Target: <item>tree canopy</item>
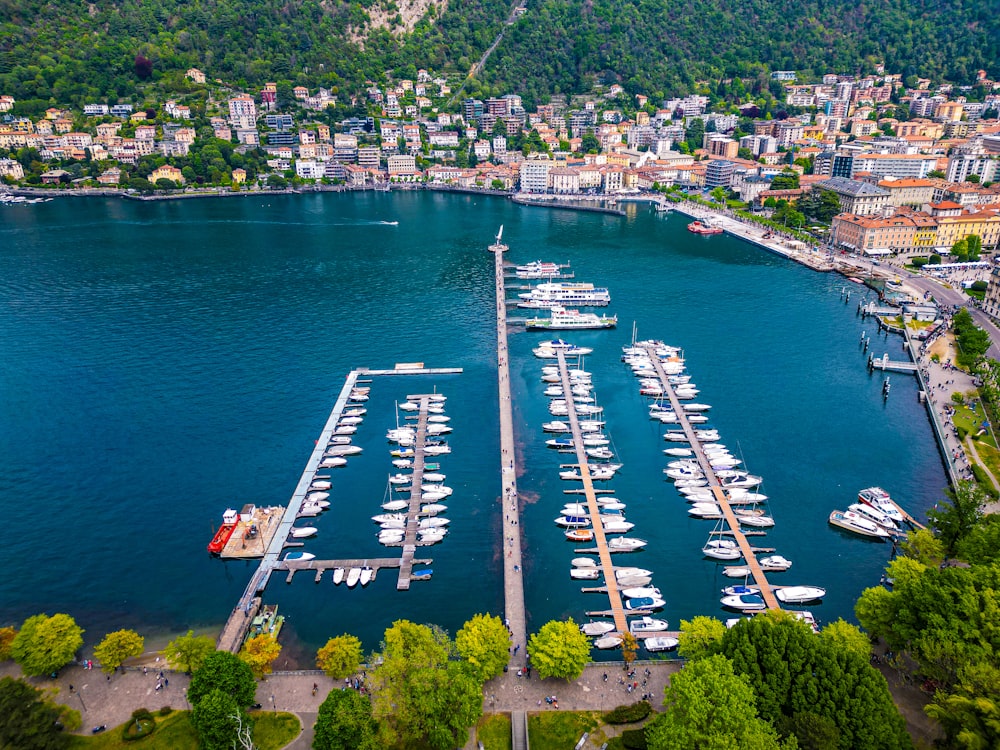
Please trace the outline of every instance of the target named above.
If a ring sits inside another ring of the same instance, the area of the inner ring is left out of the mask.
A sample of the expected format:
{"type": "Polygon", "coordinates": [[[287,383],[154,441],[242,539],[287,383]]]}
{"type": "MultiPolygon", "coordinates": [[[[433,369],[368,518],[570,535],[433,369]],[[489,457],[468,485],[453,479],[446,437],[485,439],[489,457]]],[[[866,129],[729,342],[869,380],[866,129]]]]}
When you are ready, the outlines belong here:
{"type": "Polygon", "coordinates": [[[473,618],[466,622],[456,635],[456,647],[459,654],[475,668],[481,681],[485,681],[501,674],[509,659],[510,635],[501,618],[497,616],[477,614],[473,618]]]}
{"type": "Polygon", "coordinates": [[[206,658],[215,651],[215,641],[208,636],[196,636],[190,629],[186,635],[179,636],[168,643],[163,653],[168,662],[173,668],[181,670],[189,674],[199,669],[206,658]]]}
{"type": "Polygon", "coordinates": [[[107,634],[104,638],[94,649],[94,656],[100,663],[103,672],[111,674],[128,659],[142,654],[144,647],[144,638],[132,630],[124,629],[107,634]]]}
{"type": "Polygon", "coordinates": [[[264,633],[247,639],[239,654],[239,658],[247,663],[256,679],[260,679],[272,672],[274,662],[280,654],[281,646],[271,634],[264,633]]]}
{"type": "Polygon", "coordinates": [[[69,736],[60,730],[58,724],[61,712],[54,706],[45,700],[42,692],[23,681],[9,677],[5,677],[0,680],[0,748],[24,750],[58,750],[67,746],[69,742],[69,736]]]}
{"type": "Polygon", "coordinates": [[[571,619],[564,621],[554,620],[544,624],[529,640],[528,649],[532,664],[541,678],[557,677],[569,680],[578,678],[590,658],[591,645],[589,639],[580,631],[579,626],[571,619]]]}
{"type": "Polygon", "coordinates": [[[368,699],[355,691],[333,689],[320,706],[316,722],[313,746],[313,750],[375,750],[379,747],[376,743],[377,726],[372,714],[372,706],[368,699]]]}
{"type": "Polygon", "coordinates": [[[191,699],[192,707],[191,721],[198,734],[200,746],[203,750],[231,750],[237,737],[240,722],[236,717],[241,717],[244,724],[250,719],[243,717],[241,708],[233,696],[222,689],[212,688],[209,692],[200,695],[198,701],[191,699]]]}
{"type": "Polygon", "coordinates": [[[197,705],[202,698],[213,690],[219,690],[232,697],[240,708],[252,705],[255,701],[256,683],[249,665],[234,654],[224,651],[216,651],[205,658],[201,666],[193,673],[188,691],[188,697],[192,705],[197,705]]]}
{"type": "Polygon", "coordinates": [[[386,630],[381,652],[375,655],[373,663],[378,665],[368,673],[372,689],[373,714],[379,725],[380,742],[385,746],[409,747],[422,743],[444,750],[462,742],[469,728],[482,714],[482,684],[471,664],[451,658],[457,655],[454,645],[445,633],[438,629],[400,619],[386,630]]]}
{"type": "Polygon", "coordinates": [[[344,634],[328,640],[326,644],[318,650],[316,661],[318,667],[331,677],[341,679],[348,677],[357,671],[362,659],[362,646],[360,640],[352,635],[344,634]]]}
{"type": "Polygon", "coordinates": [[[678,652],[681,657],[690,660],[701,658],[719,651],[722,639],[726,631],[724,623],[717,618],[705,616],[695,616],[691,621],[681,620],[678,652]]]}
{"type": "Polygon", "coordinates": [[[40,614],[28,618],[23,624],[20,630],[11,643],[11,655],[26,675],[35,676],[47,675],[58,670],[73,660],[76,653],[83,645],[83,630],[77,626],[73,618],[66,614],[56,614],[51,616],[40,614]]]}

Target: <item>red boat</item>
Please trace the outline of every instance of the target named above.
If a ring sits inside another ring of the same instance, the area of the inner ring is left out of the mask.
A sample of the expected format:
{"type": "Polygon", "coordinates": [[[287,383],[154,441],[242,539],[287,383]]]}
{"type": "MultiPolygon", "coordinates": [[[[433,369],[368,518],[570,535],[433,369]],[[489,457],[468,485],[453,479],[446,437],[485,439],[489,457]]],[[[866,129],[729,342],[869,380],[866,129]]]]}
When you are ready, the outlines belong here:
{"type": "Polygon", "coordinates": [[[207,547],[208,551],[212,554],[220,554],[233,534],[238,524],[239,518],[238,513],[234,510],[228,508],[223,517],[223,523],[218,530],[207,547]]]}
{"type": "Polygon", "coordinates": [[[722,228],[713,226],[696,220],[689,224],[687,226],[688,231],[698,234],[709,235],[721,234],[724,230],[722,228]]]}

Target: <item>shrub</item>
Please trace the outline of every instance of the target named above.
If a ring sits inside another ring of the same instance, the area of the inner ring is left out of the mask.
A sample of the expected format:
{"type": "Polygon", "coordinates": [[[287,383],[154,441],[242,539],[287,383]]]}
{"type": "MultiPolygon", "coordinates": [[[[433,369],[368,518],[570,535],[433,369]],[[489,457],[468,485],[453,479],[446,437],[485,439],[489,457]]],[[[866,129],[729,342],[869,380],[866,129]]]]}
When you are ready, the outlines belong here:
{"type": "Polygon", "coordinates": [[[122,737],[123,741],[128,742],[134,741],[150,735],[155,731],[156,723],[152,714],[147,708],[139,708],[132,712],[131,720],[123,725],[122,730],[122,737]]]}
{"type": "Polygon", "coordinates": [[[968,433],[964,427],[960,426],[956,426],[957,435],[960,442],[964,442],[965,439],[968,433]]]}
{"type": "Polygon", "coordinates": [[[636,729],[634,730],[626,730],[622,733],[621,737],[624,747],[633,750],[647,750],[646,736],[644,729],[636,729]]]}
{"type": "Polygon", "coordinates": [[[928,263],[931,264],[941,264],[942,260],[941,255],[935,253],[930,256],[928,263]]]}
{"type": "Polygon", "coordinates": [[[652,707],[648,701],[641,701],[637,703],[628,705],[622,705],[617,707],[605,715],[604,721],[609,724],[623,724],[641,721],[647,717],[652,712],[652,707]]]}
{"type": "Polygon", "coordinates": [[[988,287],[988,282],[980,280],[974,281],[971,286],[971,290],[979,292],[983,292],[987,291],[988,287]]]}
{"type": "Polygon", "coordinates": [[[162,717],[168,716],[174,710],[169,706],[164,706],[159,709],[158,714],[162,717]]]}

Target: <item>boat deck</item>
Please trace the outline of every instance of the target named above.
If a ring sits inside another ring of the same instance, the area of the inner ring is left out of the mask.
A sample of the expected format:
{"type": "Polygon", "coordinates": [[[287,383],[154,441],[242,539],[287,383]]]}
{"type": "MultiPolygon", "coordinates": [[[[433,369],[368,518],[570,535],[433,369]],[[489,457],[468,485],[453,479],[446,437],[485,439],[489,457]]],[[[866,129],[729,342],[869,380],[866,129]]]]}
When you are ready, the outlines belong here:
{"type": "Polygon", "coordinates": [[[646,349],[664,391],[668,398],[703,473],[728,525],[733,539],[738,544],[756,585],[760,588],[761,595],[768,609],[780,609],[780,606],[756,558],[756,551],[764,551],[751,546],[745,534],[741,531],[739,523],[728,501],[728,497],[724,489],[720,484],[699,440],[674,389],[654,347],[650,346],[646,349]]]}
{"type": "Polygon", "coordinates": [[[263,557],[273,540],[279,526],[277,520],[286,509],[280,505],[267,508],[256,508],[250,523],[240,520],[219,556],[223,559],[251,559],[263,557]],[[258,531],[257,535],[249,538],[245,537],[251,524],[255,525],[258,531]]]}
{"type": "Polygon", "coordinates": [[[527,640],[523,574],[521,532],[517,488],[507,330],[508,321],[505,298],[504,262],[503,255],[509,248],[500,242],[499,234],[497,240],[489,249],[494,255],[497,346],[501,476],[501,510],[504,520],[501,552],[504,563],[504,594],[505,620],[511,634],[512,644],[520,646],[511,657],[510,667],[516,670],[527,665],[527,640]]]}
{"type": "Polygon", "coordinates": [[[621,635],[629,631],[624,608],[618,588],[611,556],[603,526],[599,518],[600,512],[589,467],[587,455],[573,398],[568,396],[572,390],[564,351],[557,350],[557,360],[563,393],[566,394],[567,416],[574,444],[588,510],[594,535],[594,540],[605,580],[610,604],[610,610],[617,630],[621,635]]]}

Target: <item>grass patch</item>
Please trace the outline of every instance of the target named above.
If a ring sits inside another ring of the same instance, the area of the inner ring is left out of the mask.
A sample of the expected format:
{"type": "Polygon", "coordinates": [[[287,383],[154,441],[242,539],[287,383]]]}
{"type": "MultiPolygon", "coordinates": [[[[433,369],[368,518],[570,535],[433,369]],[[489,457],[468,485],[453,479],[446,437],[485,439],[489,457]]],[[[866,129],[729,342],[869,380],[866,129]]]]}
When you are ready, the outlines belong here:
{"type": "Polygon", "coordinates": [[[166,717],[157,718],[157,725],[155,733],[148,737],[130,742],[123,741],[121,727],[110,727],[102,734],[91,736],[72,735],[68,746],[71,750],[79,748],[85,750],[197,750],[199,745],[196,732],[189,720],[190,713],[186,711],[177,711],[166,717]]]}
{"type": "Polygon", "coordinates": [[[584,732],[591,732],[598,727],[600,712],[575,712],[556,710],[529,714],[528,719],[529,744],[533,750],[563,750],[574,747],[584,732]]]}
{"type": "Polygon", "coordinates": [[[977,402],[975,412],[971,407],[968,401],[961,404],[952,404],[955,408],[954,422],[957,427],[976,439],[978,451],[981,446],[997,447],[994,438],[989,430],[978,438],[974,437],[981,430],[982,422],[986,419],[982,405],[977,402]]]}
{"type": "Polygon", "coordinates": [[[299,735],[302,728],[299,719],[293,714],[285,712],[273,713],[275,712],[258,711],[251,714],[254,722],[253,739],[258,750],[279,750],[287,745],[299,735]]]}
{"type": "Polygon", "coordinates": [[[482,744],[485,750],[512,750],[511,721],[509,714],[500,713],[485,715],[478,724],[476,732],[477,738],[482,744]]]}

